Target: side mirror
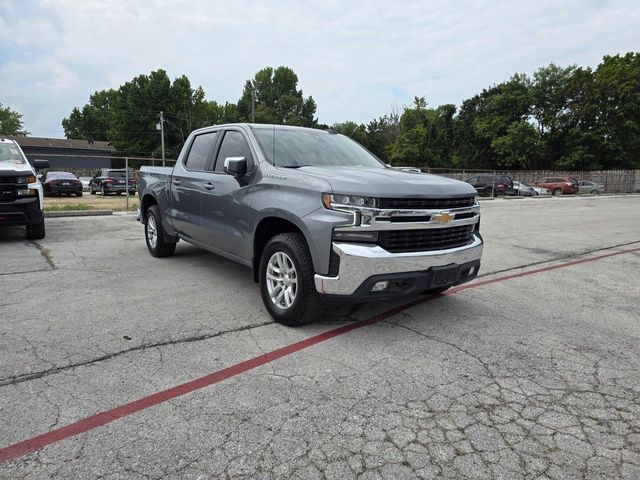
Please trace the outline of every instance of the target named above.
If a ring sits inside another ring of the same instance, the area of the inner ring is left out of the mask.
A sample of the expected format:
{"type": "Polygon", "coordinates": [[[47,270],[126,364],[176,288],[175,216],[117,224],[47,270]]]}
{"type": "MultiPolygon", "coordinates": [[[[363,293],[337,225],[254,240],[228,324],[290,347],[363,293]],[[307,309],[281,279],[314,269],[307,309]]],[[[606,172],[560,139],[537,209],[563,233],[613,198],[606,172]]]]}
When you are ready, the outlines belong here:
{"type": "Polygon", "coordinates": [[[36,159],[34,161],[34,168],[36,171],[50,168],[50,163],[48,160],[36,159]]]}
{"type": "Polygon", "coordinates": [[[245,157],[227,157],[224,162],[224,172],[234,176],[239,177],[244,176],[247,172],[247,162],[245,157]]]}

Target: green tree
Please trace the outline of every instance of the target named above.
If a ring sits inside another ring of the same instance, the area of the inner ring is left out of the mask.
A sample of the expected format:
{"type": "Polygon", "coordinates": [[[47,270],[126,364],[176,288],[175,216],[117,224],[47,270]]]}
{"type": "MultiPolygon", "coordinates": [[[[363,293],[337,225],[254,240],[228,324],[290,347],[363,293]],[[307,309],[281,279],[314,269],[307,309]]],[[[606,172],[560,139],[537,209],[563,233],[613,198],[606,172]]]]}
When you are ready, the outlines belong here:
{"type": "Polygon", "coordinates": [[[640,52],[630,52],[624,55],[606,56],[594,72],[594,96],[593,101],[596,105],[598,117],[596,129],[600,145],[601,163],[607,168],[640,168],[640,52]]]}
{"type": "Polygon", "coordinates": [[[453,126],[456,109],[454,105],[443,105],[434,109],[428,108],[424,97],[416,97],[412,108],[406,108],[400,119],[400,132],[396,139],[388,147],[389,160],[392,164],[401,166],[434,167],[444,167],[449,166],[453,143],[453,126]]]}
{"type": "Polygon", "coordinates": [[[531,82],[525,75],[516,74],[509,80],[485,90],[480,94],[464,102],[459,115],[455,120],[454,135],[454,164],[459,167],[468,168],[486,168],[513,167],[528,168],[534,163],[537,152],[529,147],[538,144],[533,137],[534,128],[529,123],[532,109],[531,82]],[[516,146],[517,142],[526,138],[529,146],[523,150],[517,150],[516,146]]]}
{"type": "Polygon", "coordinates": [[[25,136],[30,134],[24,128],[22,118],[22,114],[7,107],[3,107],[0,102],[0,134],[5,135],[25,136]]]}
{"type": "Polygon", "coordinates": [[[297,90],[298,78],[294,71],[287,67],[282,66],[275,69],[268,67],[257,72],[252,80],[247,80],[241,97],[238,102],[238,113],[241,120],[246,121],[252,121],[252,94],[255,95],[255,123],[283,124],[314,127],[318,124],[315,118],[316,104],[311,96],[304,98],[302,90],[297,90]]]}
{"type": "Polygon", "coordinates": [[[161,138],[157,127],[160,111],[164,112],[166,157],[175,158],[191,130],[218,123],[238,121],[236,105],[227,103],[223,105],[205,99],[205,92],[201,87],[193,88],[188,78],[183,75],[171,81],[164,70],[156,70],[147,75],[140,75],[125,83],[118,88],[95,92],[83,108],[74,108],[68,118],[63,119],[62,124],[67,138],[74,138],[110,141],[119,152],[137,156],[151,156],[159,157],[161,153],[161,138]]]}
{"type": "Polygon", "coordinates": [[[333,126],[338,133],[348,136],[352,139],[363,145],[367,142],[367,131],[366,126],[362,124],[358,124],[352,121],[345,121],[347,122],[333,124],[333,126]]]}

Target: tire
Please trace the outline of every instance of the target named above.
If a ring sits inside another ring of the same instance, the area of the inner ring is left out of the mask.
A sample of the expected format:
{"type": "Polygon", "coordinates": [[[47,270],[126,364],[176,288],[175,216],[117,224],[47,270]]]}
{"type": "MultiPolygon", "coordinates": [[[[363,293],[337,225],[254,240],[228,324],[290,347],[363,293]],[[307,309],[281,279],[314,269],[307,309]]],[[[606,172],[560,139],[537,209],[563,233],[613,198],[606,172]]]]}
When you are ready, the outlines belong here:
{"type": "Polygon", "coordinates": [[[78,194],[77,192],[76,197],[82,197],[83,195],[83,193],[81,192],[79,193],[78,194]]]}
{"type": "Polygon", "coordinates": [[[282,233],[271,238],[265,247],[261,257],[259,269],[259,286],[264,305],[269,313],[276,322],[292,327],[299,326],[317,319],[321,313],[319,297],[315,287],[313,262],[306,242],[302,233],[282,233]],[[278,270],[287,269],[287,271],[277,279],[267,277],[268,270],[274,271],[274,267],[281,266],[278,270]],[[279,301],[286,305],[276,305],[279,294],[288,290],[279,301]],[[271,299],[274,295],[276,300],[271,299]]]}
{"type": "Polygon", "coordinates": [[[166,242],[164,229],[163,229],[160,215],[156,205],[152,205],[145,213],[145,220],[144,224],[145,228],[145,238],[148,250],[152,256],[159,258],[171,256],[174,252],[176,247],[176,242],[166,242]]]}
{"type": "Polygon", "coordinates": [[[45,222],[43,218],[39,224],[31,225],[27,225],[26,230],[26,236],[28,240],[37,240],[45,238],[46,231],[45,230],[45,222]]]}
{"type": "Polygon", "coordinates": [[[594,189],[594,191],[593,189],[590,193],[594,195],[599,195],[599,191],[594,189]]]}
{"type": "Polygon", "coordinates": [[[558,188],[554,190],[553,191],[553,195],[556,196],[562,196],[563,192],[562,189],[558,188]]]}

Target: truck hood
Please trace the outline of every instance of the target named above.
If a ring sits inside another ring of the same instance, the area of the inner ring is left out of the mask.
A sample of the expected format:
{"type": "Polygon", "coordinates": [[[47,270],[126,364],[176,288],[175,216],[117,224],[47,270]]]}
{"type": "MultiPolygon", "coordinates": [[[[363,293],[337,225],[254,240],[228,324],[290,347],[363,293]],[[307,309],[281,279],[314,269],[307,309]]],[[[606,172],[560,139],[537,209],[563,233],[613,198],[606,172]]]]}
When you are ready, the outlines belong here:
{"type": "Polygon", "coordinates": [[[16,164],[9,162],[0,162],[0,175],[6,176],[7,175],[16,174],[33,175],[34,173],[29,163],[23,164],[16,164]]]}
{"type": "Polygon", "coordinates": [[[452,197],[476,195],[476,190],[469,183],[434,175],[400,171],[391,169],[345,168],[339,168],[333,169],[309,166],[297,168],[295,172],[326,180],[331,186],[334,193],[340,193],[365,196],[372,196],[384,198],[439,197],[452,197]]]}

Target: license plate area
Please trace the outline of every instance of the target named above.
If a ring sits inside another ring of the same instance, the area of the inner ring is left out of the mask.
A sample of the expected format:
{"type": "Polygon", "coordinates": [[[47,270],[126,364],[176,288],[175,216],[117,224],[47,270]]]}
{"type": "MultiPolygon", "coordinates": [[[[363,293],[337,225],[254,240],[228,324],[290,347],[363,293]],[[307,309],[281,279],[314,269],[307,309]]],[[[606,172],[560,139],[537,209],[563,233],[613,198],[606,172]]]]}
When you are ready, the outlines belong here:
{"type": "Polygon", "coordinates": [[[449,265],[451,266],[437,267],[433,267],[431,270],[432,275],[431,278],[430,288],[434,288],[452,285],[454,283],[458,280],[459,276],[459,265],[449,265]]]}

